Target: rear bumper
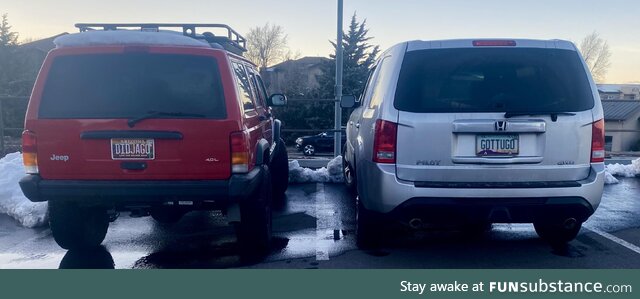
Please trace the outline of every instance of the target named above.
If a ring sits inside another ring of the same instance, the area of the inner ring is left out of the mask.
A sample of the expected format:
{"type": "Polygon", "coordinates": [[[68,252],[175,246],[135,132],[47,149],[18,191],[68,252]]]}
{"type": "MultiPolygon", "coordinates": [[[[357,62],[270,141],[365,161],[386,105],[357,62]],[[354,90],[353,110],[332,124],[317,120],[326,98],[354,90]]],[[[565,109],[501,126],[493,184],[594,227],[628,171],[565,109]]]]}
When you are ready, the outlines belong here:
{"type": "Polygon", "coordinates": [[[104,181],[66,180],[46,180],[37,175],[28,175],[21,179],[19,183],[23,192],[28,199],[34,202],[39,202],[51,200],[57,200],[74,201],[82,204],[93,205],[151,205],[174,201],[182,201],[209,202],[224,205],[240,201],[251,196],[259,186],[262,179],[262,168],[257,167],[247,174],[233,175],[227,180],[177,181],[104,181]]]}
{"type": "Polygon", "coordinates": [[[357,180],[366,182],[365,186],[358,184],[359,192],[362,202],[367,209],[392,216],[407,214],[403,211],[418,211],[425,214],[433,213],[452,218],[459,215],[466,217],[474,216],[487,217],[494,213],[508,213],[509,217],[495,222],[532,222],[534,218],[543,217],[557,212],[563,214],[572,213],[577,217],[586,219],[597,209],[602,196],[604,184],[604,164],[592,164],[588,178],[574,182],[508,184],[457,183],[448,184],[428,183],[419,183],[400,180],[396,177],[395,165],[386,165],[366,161],[358,165],[357,180]]]}
{"type": "Polygon", "coordinates": [[[418,218],[425,222],[454,224],[459,223],[476,223],[481,222],[504,223],[529,223],[541,221],[557,222],[572,218],[584,223],[594,212],[594,208],[582,197],[551,197],[549,198],[497,198],[493,199],[479,198],[411,198],[387,214],[392,218],[407,223],[412,219],[418,218]]]}

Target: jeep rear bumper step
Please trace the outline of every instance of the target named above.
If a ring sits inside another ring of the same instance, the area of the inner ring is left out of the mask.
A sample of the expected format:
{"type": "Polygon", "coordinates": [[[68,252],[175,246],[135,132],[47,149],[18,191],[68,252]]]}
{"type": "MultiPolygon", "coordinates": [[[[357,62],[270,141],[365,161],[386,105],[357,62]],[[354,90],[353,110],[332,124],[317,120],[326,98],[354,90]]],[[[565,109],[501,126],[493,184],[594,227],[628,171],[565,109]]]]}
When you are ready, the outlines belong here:
{"type": "Polygon", "coordinates": [[[20,180],[19,184],[26,197],[33,202],[39,202],[51,200],[71,200],[92,205],[109,204],[120,205],[137,203],[158,204],[168,201],[214,201],[220,204],[238,202],[252,195],[258,187],[262,178],[262,168],[257,167],[248,173],[233,175],[227,180],[156,181],[122,181],[114,180],[110,181],[72,180],[49,180],[43,179],[38,175],[27,175],[20,180]]]}

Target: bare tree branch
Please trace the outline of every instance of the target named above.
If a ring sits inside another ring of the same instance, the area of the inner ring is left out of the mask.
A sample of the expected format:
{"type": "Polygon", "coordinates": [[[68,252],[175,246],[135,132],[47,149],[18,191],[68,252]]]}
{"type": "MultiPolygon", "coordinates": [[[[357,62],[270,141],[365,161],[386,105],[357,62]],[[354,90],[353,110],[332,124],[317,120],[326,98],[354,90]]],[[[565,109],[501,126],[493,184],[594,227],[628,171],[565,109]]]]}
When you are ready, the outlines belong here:
{"type": "Polygon", "coordinates": [[[580,44],[580,50],[590,71],[591,71],[593,77],[596,82],[602,82],[605,80],[606,74],[611,65],[610,59],[612,55],[607,41],[600,37],[598,33],[594,31],[583,39],[580,44]]]}
{"type": "Polygon", "coordinates": [[[267,23],[264,26],[251,28],[246,36],[247,40],[247,50],[246,57],[257,65],[262,69],[281,61],[286,57],[284,57],[287,53],[287,36],[281,26],[267,23]]]}

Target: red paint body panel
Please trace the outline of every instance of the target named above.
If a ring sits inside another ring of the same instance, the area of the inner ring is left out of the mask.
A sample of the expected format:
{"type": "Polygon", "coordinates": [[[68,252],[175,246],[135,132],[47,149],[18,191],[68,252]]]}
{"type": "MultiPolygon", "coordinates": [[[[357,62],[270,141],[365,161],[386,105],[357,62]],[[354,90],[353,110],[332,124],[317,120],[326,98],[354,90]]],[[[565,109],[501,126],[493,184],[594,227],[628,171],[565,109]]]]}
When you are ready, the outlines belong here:
{"type": "MultiPolygon", "coordinates": [[[[217,49],[168,46],[99,46],[55,49],[49,53],[41,69],[30,100],[25,122],[25,129],[33,132],[37,135],[38,149],[38,165],[42,179],[59,180],[203,180],[228,179],[231,173],[229,136],[232,132],[246,130],[250,132],[252,149],[269,129],[271,129],[271,120],[263,121],[258,118],[269,108],[262,108],[246,114],[237,99],[236,83],[233,76],[229,60],[230,53],[217,49]],[[48,74],[54,60],[59,56],[107,53],[124,53],[129,50],[136,51],[145,51],[149,53],[198,55],[214,57],[220,70],[227,115],[225,120],[209,119],[147,119],[136,124],[134,128],[128,128],[126,119],[38,119],[39,106],[48,74]],[[81,133],[91,131],[139,131],[167,131],[178,132],[183,135],[183,139],[155,139],[155,160],[144,160],[148,166],[143,170],[126,170],[121,168],[122,160],[112,160],[110,139],[81,139],[81,133]],[[52,155],[70,157],[67,161],[52,159],[52,155]]],[[[256,153],[251,151],[251,169],[256,161],[256,153]]]]}

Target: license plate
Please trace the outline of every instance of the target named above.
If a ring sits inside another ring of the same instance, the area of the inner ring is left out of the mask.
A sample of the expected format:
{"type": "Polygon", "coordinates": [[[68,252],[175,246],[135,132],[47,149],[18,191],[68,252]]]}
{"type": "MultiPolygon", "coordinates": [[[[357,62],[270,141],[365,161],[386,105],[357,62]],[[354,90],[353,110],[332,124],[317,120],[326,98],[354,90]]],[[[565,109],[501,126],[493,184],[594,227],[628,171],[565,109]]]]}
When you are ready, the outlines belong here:
{"type": "Polygon", "coordinates": [[[111,154],[113,160],[153,160],[155,157],[155,152],[154,139],[140,139],[118,138],[113,138],[111,141],[111,154]]]}
{"type": "Polygon", "coordinates": [[[476,135],[476,156],[508,156],[517,155],[519,152],[519,135],[476,135]]]}

